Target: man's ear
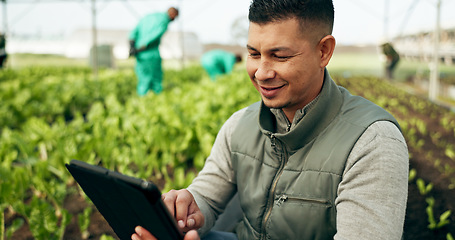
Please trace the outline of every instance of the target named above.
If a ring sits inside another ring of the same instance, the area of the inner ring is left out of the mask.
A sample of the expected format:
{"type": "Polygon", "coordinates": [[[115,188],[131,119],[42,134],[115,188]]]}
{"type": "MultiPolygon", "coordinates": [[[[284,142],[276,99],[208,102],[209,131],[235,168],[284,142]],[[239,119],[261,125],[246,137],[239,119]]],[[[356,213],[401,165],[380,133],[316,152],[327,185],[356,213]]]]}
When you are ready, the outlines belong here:
{"type": "Polygon", "coordinates": [[[320,65],[321,68],[325,68],[328,64],[333,54],[335,47],[336,43],[335,39],[332,35],[328,35],[323,38],[320,41],[318,45],[318,50],[319,48],[321,58],[320,65]]]}

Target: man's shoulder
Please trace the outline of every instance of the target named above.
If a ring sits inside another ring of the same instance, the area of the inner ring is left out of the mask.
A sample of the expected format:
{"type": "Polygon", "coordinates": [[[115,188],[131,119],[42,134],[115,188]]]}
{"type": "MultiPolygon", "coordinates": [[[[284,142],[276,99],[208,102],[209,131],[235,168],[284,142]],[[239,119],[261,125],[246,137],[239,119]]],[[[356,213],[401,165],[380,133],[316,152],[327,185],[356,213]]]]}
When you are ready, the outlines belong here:
{"type": "Polygon", "coordinates": [[[389,121],[377,121],[369,126],[365,131],[362,137],[368,139],[364,142],[370,142],[375,138],[379,137],[385,139],[395,139],[405,144],[406,144],[404,137],[401,132],[397,125],[389,121]]]}
{"type": "Polygon", "coordinates": [[[250,114],[256,112],[258,112],[260,107],[260,102],[255,102],[257,103],[254,103],[249,106],[243,108],[234,112],[228,120],[228,121],[232,120],[234,121],[238,121],[246,114],[250,114]]]}
{"type": "Polygon", "coordinates": [[[167,13],[163,12],[154,12],[152,13],[146,14],[142,19],[142,21],[154,21],[161,20],[161,19],[165,20],[169,18],[167,13]]]}
{"type": "Polygon", "coordinates": [[[344,95],[344,103],[341,109],[341,117],[344,119],[349,119],[355,124],[368,126],[374,122],[383,120],[392,122],[398,125],[396,119],[388,111],[367,99],[360,96],[350,94],[349,91],[341,87],[340,88],[344,95]]]}
{"type": "Polygon", "coordinates": [[[238,125],[240,121],[242,121],[245,114],[254,114],[258,112],[259,112],[260,104],[260,102],[256,102],[247,107],[241,109],[233,113],[226,122],[225,125],[226,125],[230,128],[234,128],[238,125]]]}
{"type": "Polygon", "coordinates": [[[260,108],[261,104],[261,101],[257,101],[259,102],[256,102],[252,104],[245,108],[244,107],[245,111],[249,111],[258,112],[260,108]]]}

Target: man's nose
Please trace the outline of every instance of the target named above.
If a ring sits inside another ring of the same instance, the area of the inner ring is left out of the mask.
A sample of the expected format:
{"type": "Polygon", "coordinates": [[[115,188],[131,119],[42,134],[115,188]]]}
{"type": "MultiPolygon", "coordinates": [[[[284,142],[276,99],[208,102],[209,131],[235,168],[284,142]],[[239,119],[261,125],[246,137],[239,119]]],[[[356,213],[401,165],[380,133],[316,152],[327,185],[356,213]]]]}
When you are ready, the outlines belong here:
{"type": "Polygon", "coordinates": [[[261,60],[256,72],[255,73],[255,78],[260,81],[265,81],[263,80],[271,79],[275,77],[275,71],[273,70],[273,66],[269,61],[261,60]]]}

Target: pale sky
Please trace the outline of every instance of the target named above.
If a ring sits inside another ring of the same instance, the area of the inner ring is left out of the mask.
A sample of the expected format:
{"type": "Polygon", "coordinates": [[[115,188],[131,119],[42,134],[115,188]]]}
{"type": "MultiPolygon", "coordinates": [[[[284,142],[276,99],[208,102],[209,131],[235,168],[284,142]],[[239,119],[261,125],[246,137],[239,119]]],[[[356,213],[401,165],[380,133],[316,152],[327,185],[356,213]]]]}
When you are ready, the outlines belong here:
{"type": "MultiPolygon", "coordinates": [[[[238,18],[243,19],[245,27],[248,23],[247,19],[249,0],[109,0],[97,0],[96,4],[97,14],[96,22],[99,29],[132,29],[142,15],[156,11],[164,11],[170,6],[177,6],[180,10],[180,16],[168,27],[172,32],[180,29],[196,33],[201,41],[205,43],[232,43],[231,28],[233,21],[238,18]]],[[[361,44],[376,43],[387,37],[391,38],[403,33],[413,33],[434,29],[436,22],[436,0],[401,0],[397,1],[387,0],[334,0],[335,12],[335,24],[333,34],[337,40],[337,44],[361,44]],[[388,1],[388,27],[385,27],[386,11],[388,1]]],[[[79,28],[92,28],[92,17],[91,0],[7,0],[8,4],[6,10],[8,32],[16,34],[28,34],[45,36],[58,35],[66,35],[79,28]]],[[[441,26],[447,28],[455,28],[455,0],[441,0],[441,26]]],[[[5,12],[3,8],[0,14],[0,28],[3,32],[5,28],[4,20],[5,12]]]]}

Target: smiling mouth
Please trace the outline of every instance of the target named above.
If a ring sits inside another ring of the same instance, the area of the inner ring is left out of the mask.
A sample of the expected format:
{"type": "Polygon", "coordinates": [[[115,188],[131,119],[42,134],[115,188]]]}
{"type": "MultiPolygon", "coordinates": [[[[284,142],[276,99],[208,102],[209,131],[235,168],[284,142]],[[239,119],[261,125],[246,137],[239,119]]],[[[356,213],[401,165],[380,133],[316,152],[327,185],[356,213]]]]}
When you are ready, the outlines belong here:
{"type": "Polygon", "coordinates": [[[261,86],[262,89],[269,91],[276,90],[281,88],[285,85],[281,86],[275,87],[265,87],[261,86]]]}
{"type": "Polygon", "coordinates": [[[272,98],[277,97],[280,91],[285,85],[281,85],[283,86],[273,87],[268,87],[262,86],[260,87],[260,91],[263,97],[271,99],[272,98]]]}

